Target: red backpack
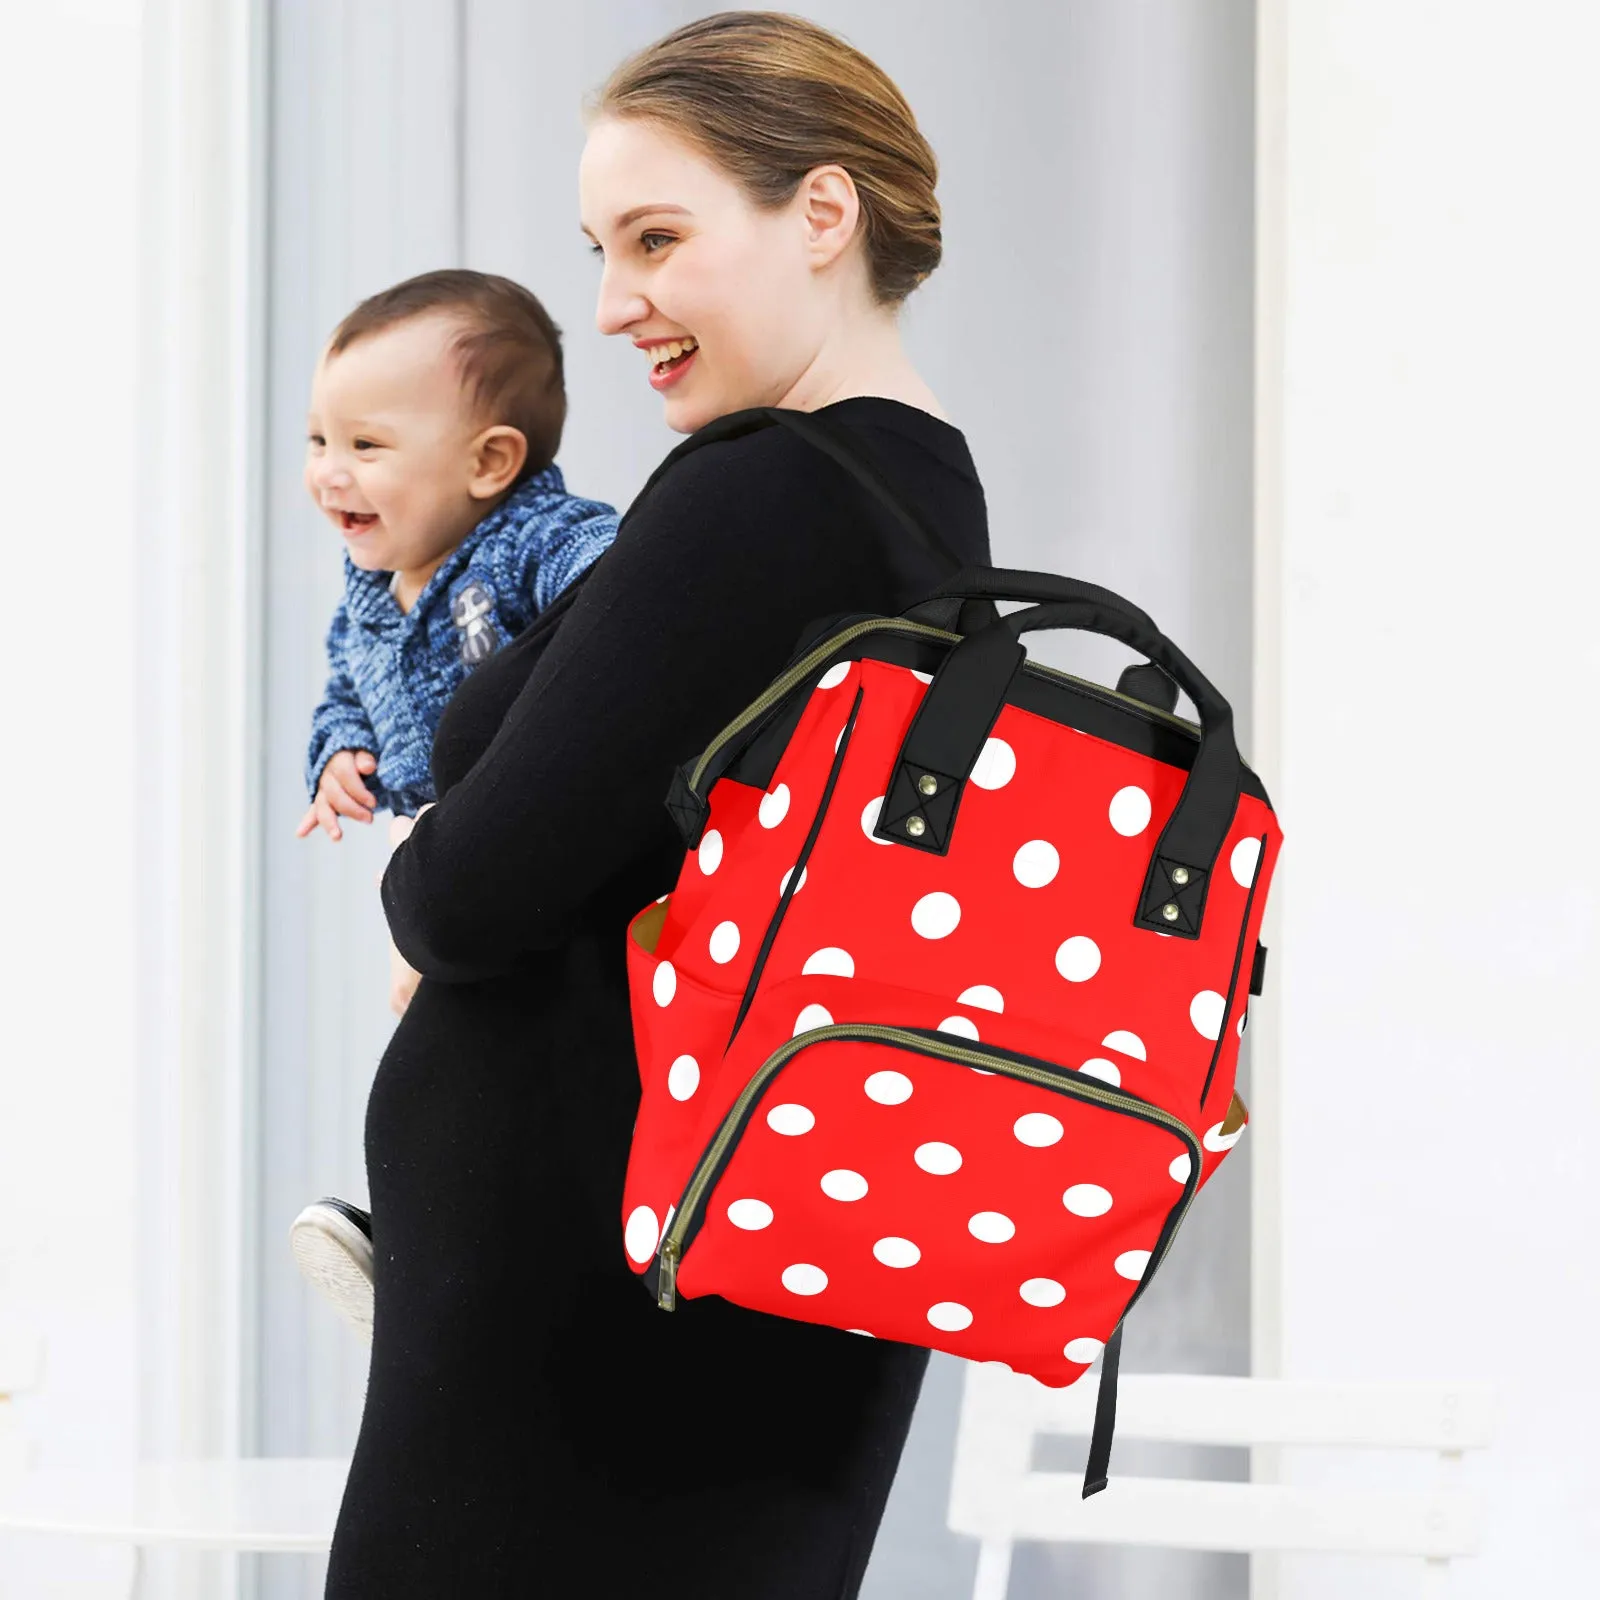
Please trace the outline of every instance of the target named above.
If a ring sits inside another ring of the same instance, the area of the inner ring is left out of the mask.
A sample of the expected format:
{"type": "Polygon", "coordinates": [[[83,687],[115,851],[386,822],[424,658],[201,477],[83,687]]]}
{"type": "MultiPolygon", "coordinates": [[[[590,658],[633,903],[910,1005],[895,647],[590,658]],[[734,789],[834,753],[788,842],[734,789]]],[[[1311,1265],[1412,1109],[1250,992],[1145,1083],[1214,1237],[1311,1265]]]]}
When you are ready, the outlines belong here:
{"type": "Polygon", "coordinates": [[[668,802],[690,848],[674,892],[633,919],[627,938],[632,1011],[642,1090],[623,1202],[625,1253],[662,1308],[709,1293],[760,1311],[1005,1364],[1054,1387],[1070,1384],[1105,1355],[1085,1496],[1106,1482],[1122,1321],[1166,1253],[1195,1195],[1242,1133],[1246,1112],[1232,1091],[1239,1043],[1265,958],[1257,939],[1281,834],[1262,784],[1239,759],[1228,703],[1144,613],[1107,589],[1049,574],[970,568],[904,614],[832,622],[677,778],[668,802]],[[1027,659],[1021,635],[1045,628],[1080,628],[1121,640],[1154,662],[1129,684],[1171,707],[1175,682],[1194,700],[1201,724],[1027,659]],[[1001,618],[991,601],[1035,602],[1001,618]]]}

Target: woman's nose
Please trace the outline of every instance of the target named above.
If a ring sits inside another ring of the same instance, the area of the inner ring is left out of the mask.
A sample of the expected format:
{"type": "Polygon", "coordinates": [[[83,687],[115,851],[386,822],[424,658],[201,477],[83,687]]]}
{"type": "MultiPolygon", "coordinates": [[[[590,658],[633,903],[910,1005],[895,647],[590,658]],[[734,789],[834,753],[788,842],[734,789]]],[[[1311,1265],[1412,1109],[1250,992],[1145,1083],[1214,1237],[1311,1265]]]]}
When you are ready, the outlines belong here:
{"type": "Polygon", "coordinates": [[[596,327],[602,335],[617,335],[643,321],[649,312],[648,302],[621,279],[620,275],[609,268],[602,275],[596,309],[596,327]]]}

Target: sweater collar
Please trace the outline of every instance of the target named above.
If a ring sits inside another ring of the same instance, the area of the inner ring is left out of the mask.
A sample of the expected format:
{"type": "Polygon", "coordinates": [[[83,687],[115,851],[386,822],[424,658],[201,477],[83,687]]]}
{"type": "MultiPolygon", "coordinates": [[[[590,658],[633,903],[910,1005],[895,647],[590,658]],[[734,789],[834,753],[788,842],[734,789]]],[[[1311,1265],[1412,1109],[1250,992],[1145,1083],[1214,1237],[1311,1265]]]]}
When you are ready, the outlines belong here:
{"type": "Polygon", "coordinates": [[[408,613],[402,611],[390,589],[393,573],[382,570],[368,570],[357,567],[346,552],[344,557],[345,605],[351,619],[370,627],[391,627],[421,617],[439,592],[447,590],[466,567],[479,546],[494,535],[532,523],[549,499],[566,495],[564,480],[559,468],[553,464],[522,483],[475,526],[434,572],[408,613]]]}

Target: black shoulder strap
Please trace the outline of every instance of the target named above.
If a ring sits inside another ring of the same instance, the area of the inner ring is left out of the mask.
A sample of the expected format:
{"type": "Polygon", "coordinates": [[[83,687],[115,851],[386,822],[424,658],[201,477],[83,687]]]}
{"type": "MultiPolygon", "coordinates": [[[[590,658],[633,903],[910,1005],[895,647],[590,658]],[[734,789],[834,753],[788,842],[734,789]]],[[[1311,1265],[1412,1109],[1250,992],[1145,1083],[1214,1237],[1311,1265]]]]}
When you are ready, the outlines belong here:
{"type": "Polygon", "coordinates": [[[1106,1345],[1102,1357],[1100,1383],[1082,1494],[1082,1498],[1086,1499],[1107,1487],[1110,1454],[1115,1425],[1118,1376],[1123,1329],[1120,1323],[1106,1345]]]}
{"type": "Polygon", "coordinates": [[[678,461],[704,446],[744,436],[774,426],[784,428],[833,461],[890,514],[897,526],[922,546],[957,570],[968,564],[900,498],[878,469],[857,451],[843,431],[815,414],[775,407],[759,407],[731,413],[709,423],[675,447],[652,474],[629,507],[624,519],[632,514],[678,461]]]}

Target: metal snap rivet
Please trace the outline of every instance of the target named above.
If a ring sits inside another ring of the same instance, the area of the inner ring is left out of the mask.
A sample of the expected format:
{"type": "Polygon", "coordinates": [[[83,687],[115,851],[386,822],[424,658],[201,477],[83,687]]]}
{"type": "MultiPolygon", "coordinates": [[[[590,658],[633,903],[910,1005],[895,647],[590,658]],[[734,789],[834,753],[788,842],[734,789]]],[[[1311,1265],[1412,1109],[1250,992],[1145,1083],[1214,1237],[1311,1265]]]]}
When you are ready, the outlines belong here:
{"type": "Polygon", "coordinates": [[[938,784],[937,778],[931,774],[925,774],[919,779],[917,787],[920,793],[925,796],[932,796],[937,792],[938,784]]]}
{"type": "Polygon", "coordinates": [[[927,824],[921,816],[913,816],[906,822],[906,831],[913,837],[920,837],[925,833],[927,824]]]}
{"type": "Polygon", "coordinates": [[[1169,922],[1175,922],[1180,915],[1178,906],[1174,903],[1168,903],[1162,907],[1162,917],[1169,922]]]}
{"type": "Polygon", "coordinates": [[[1189,882],[1190,876],[1189,870],[1185,867],[1180,865],[1173,869],[1171,875],[1172,882],[1181,888],[1189,882]]]}

